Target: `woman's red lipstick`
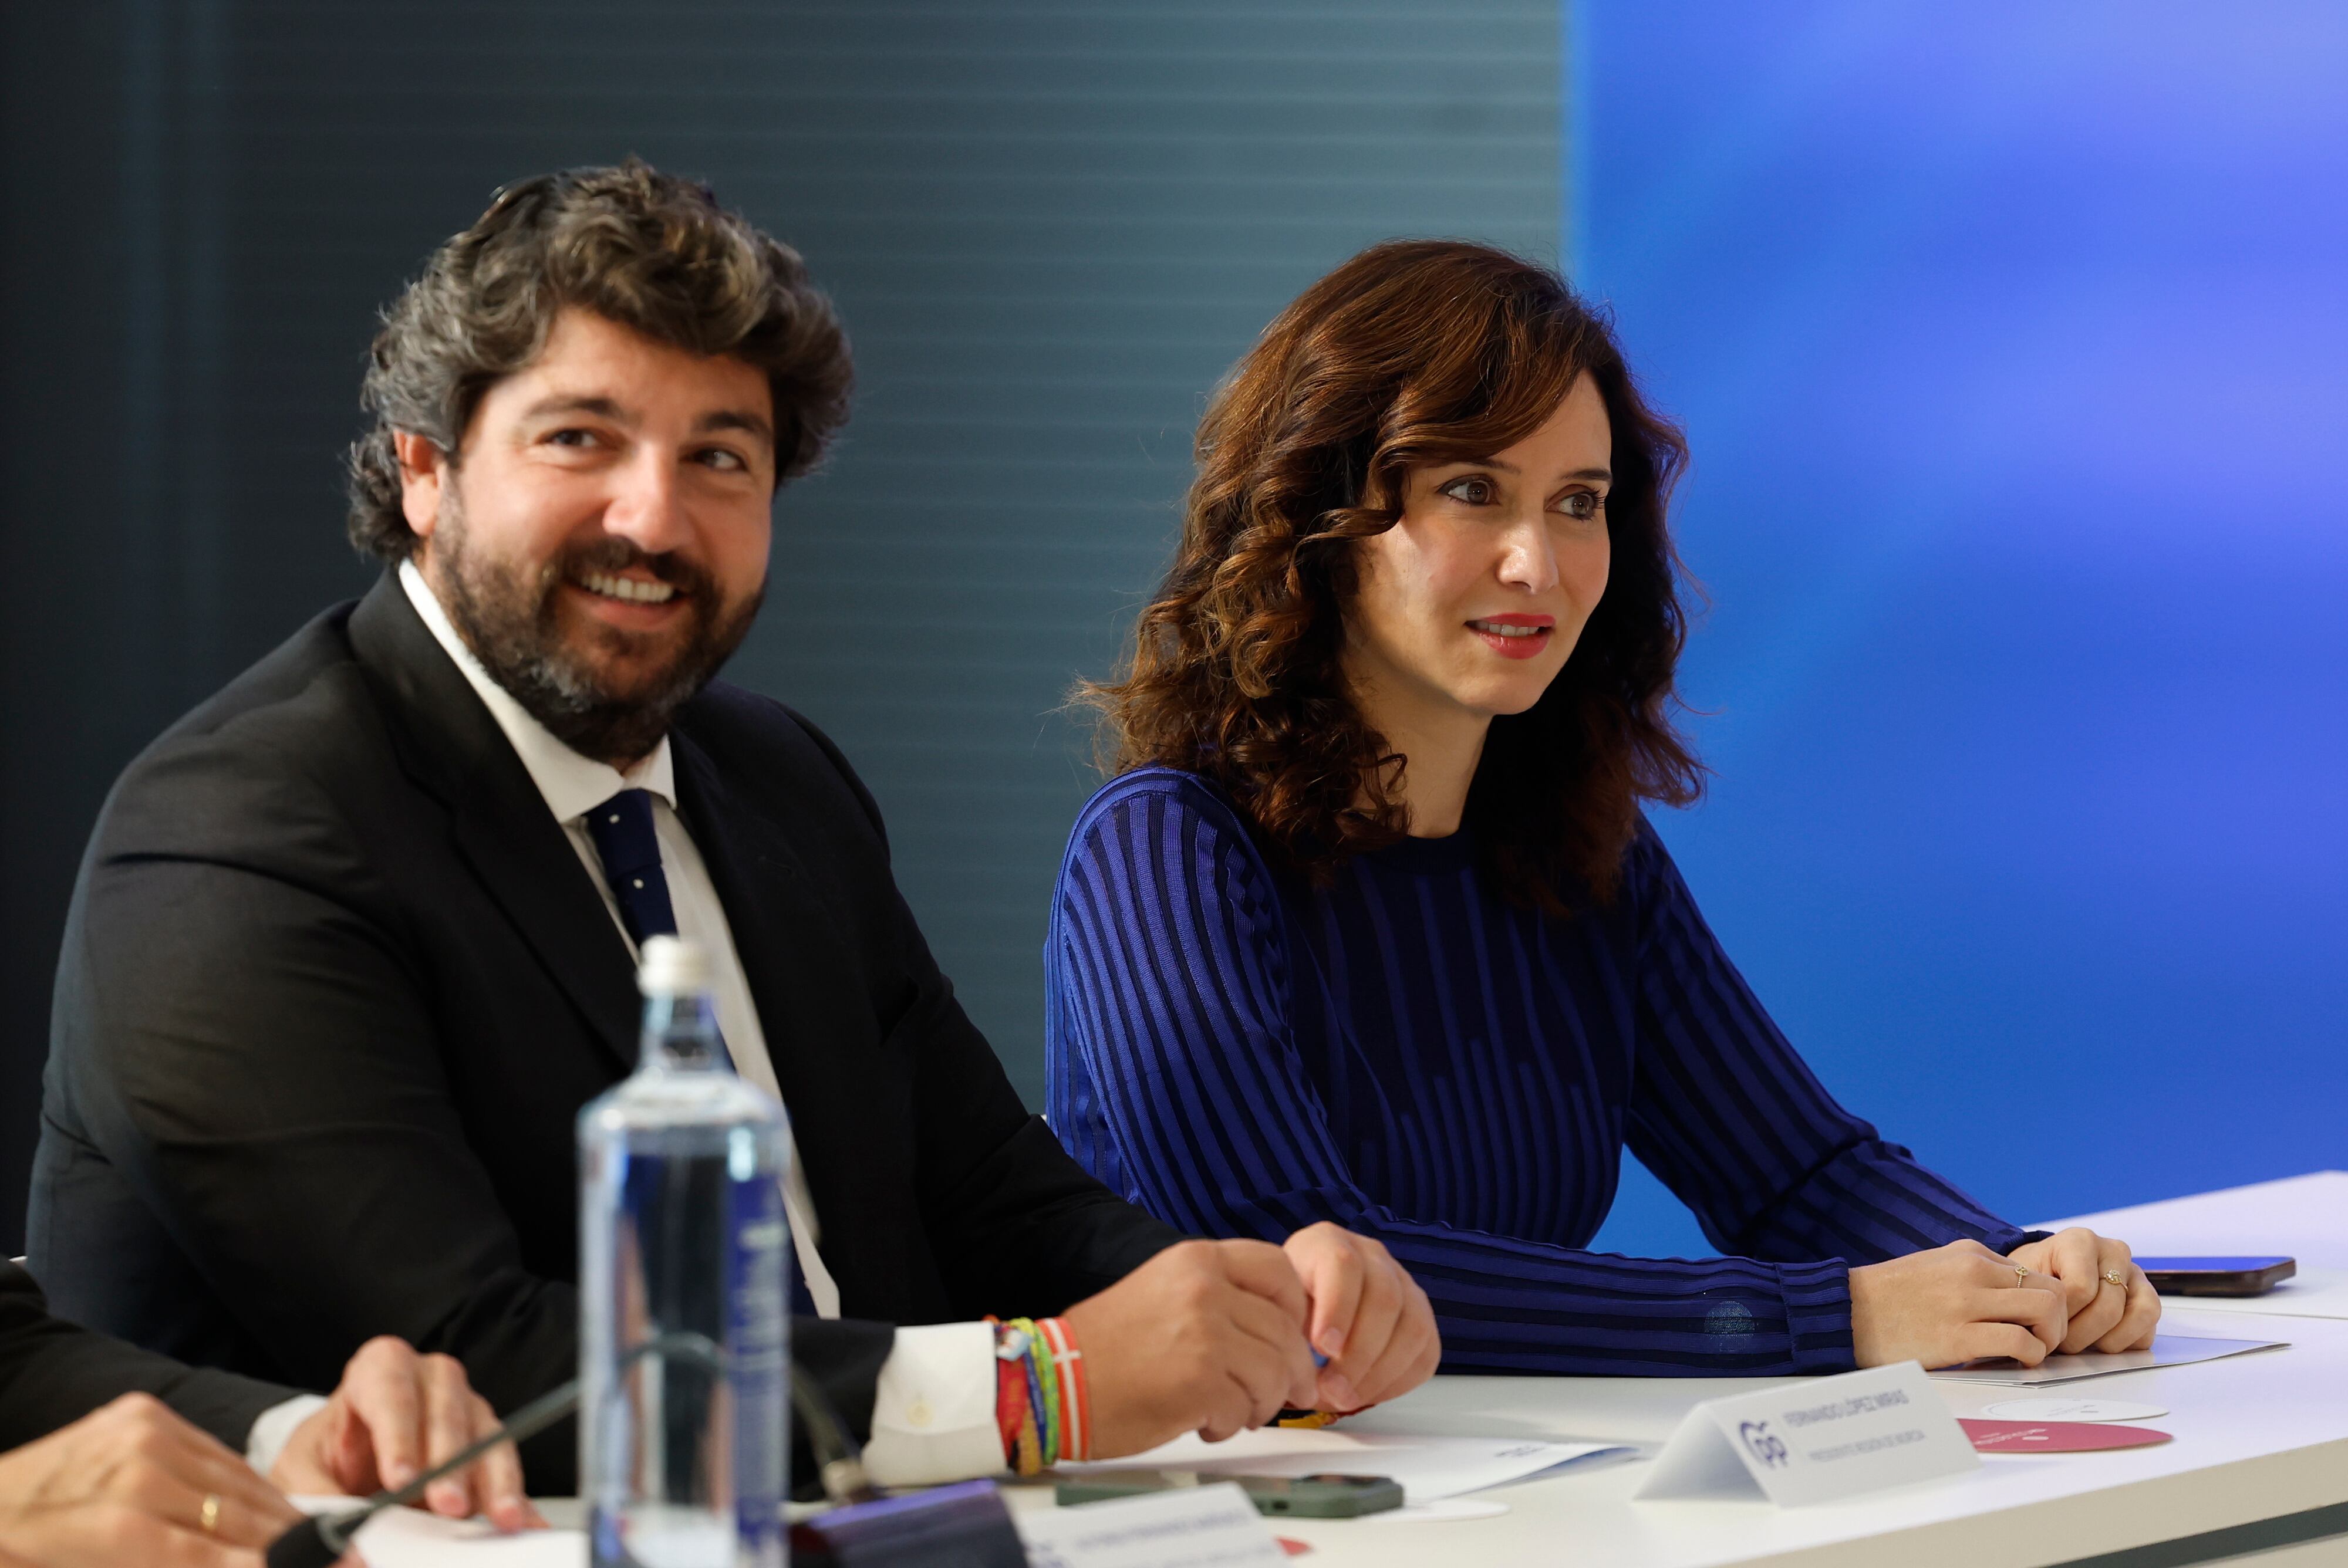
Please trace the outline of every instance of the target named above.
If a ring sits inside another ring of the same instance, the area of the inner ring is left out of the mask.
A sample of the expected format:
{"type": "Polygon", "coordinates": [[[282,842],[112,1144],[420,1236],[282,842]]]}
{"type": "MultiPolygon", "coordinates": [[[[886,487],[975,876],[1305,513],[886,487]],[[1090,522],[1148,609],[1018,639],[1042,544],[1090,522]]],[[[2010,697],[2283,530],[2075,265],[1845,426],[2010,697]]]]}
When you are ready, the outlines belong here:
{"type": "Polygon", "coordinates": [[[1467,625],[1495,651],[1509,659],[1531,659],[1545,650],[1554,631],[1555,617],[1544,614],[1509,614],[1476,619],[1467,625]]]}

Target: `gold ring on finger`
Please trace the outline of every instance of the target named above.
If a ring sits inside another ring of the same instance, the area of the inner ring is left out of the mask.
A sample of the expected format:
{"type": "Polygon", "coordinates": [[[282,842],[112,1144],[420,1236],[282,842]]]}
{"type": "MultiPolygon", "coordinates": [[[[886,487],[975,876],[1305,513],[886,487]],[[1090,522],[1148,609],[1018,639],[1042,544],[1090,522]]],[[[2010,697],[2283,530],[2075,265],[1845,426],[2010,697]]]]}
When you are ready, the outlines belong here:
{"type": "Polygon", "coordinates": [[[212,1534],[217,1532],[222,1503],[221,1496],[216,1493],[207,1493],[202,1499],[198,1521],[201,1530],[207,1534],[212,1534]]]}
{"type": "Polygon", "coordinates": [[[2016,1264],[2012,1266],[2016,1273],[2016,1288],[2020,1288],[2025,1283],[2030,1272],[2027,1266],[2016,1264]]]}
{"type": "Polygon", "coordinates": [[[2126,1276],[2120,1270],[2111,1269],[2104,1272],[2100,1276],[2103,1282],[2125,1289],[2128,1283],[2126,1276]]]}

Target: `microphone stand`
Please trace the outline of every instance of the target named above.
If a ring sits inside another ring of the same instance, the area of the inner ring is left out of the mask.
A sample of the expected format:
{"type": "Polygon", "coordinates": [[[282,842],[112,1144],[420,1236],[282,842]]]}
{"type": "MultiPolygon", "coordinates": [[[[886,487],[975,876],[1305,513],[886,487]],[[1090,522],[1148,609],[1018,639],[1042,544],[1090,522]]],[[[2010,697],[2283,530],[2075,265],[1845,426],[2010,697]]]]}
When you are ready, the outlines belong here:
{"type": "Polygon", "coordinates": [[[313,1515],[289,1529],[270,1545],[265,1557],[267,1568],[330,1568],[348,1551],[354,1535],[373,1517],[385,1509],[408,1505],[420,1499],[430,1483],[468,1466],[503,1442],[520,1442],[576,1410],[582,1388],[575,1378],[530,1402],[494,1432],[480,1439],[396,1491],[380,1491],[358,1508],[338,1513],[313,1515]]]}
{"type": "MultiPolygon", "coordinates": [[[[348,1550],[357,1532],[379,1512],[417,1502],[431,1483],[469,1465],[503,1442],[520,1443],[576,1410],[582,1392],[580,1381],[574,1378],[524,1406],[501,1426],[395,1491],[380,1491],[358,1508],[334,1514],[314,1515],[291,1528],[269,1546],[266,1568],[331,1568],[348,1550]]],[[[878,1496],[865,1476],[859,1450],[819,1388],[794,1361],[789,1368],[792,1402],[806,1430],[827,1497],[837,1504],[873,1501],[878,1496]]],[[[723,1355],[704,1335],[673,1334],[656,1337],[631,1351],[620,1363],[623,1372],[646,1356],[677,1356],[715,1368],[723,1355]]]]}

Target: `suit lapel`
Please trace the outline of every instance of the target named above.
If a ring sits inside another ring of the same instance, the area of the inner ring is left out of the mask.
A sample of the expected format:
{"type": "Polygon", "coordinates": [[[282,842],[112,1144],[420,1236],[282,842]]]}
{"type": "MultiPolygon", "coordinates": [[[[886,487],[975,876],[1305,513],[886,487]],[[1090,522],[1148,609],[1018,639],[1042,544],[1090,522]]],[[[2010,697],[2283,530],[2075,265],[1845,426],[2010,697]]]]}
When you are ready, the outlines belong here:
{"type": "Polygon", "coordinates": [[[394,743],[412,777],[449,808],[457,845],[489,893],[585,1019],[592,1037],[622,1074],[633,1070],[640,1009],[627,949],[581,860],[503,733],[419,617],[393,575],[387,572],[351,616],[352,643],[391,717],[394,743]]]}
{"type": "Polygon", "coordinates": [[[539,825],[518,832],[511,803],[475,794],[457,804],[455,827],[459,848],[556,980],[586,1017],[595,1040],[623,1076],[636,1067],[642,1002],[633,984],[634,966],[625,944],[572,846],[524,774],[523,780],[539,825]]]}
{"type": "Polygon", "coordinates": [[[745,972],[820,1225],[822,1254],[848,1305],[865,1299],[870,1269],[861,1240],[873,1233],[862,1212],[876,1184],[863,1173],[872,1153],[854,1132],[870,1116],[859,1104],[850,1068],[874,1034],[857,956],[839,936],[839,922],[812,891],[812,881],[781,826],[736,796],[707,753],[679,730],[671,731],[681,812],[709,871],[745,972]]]}
{"type": "MultiPolygon", "coordinates": [[[[671,730],[680,811],[708,869],[745,971],[822,1230],[821,1251],[851,1314],[859,1303],[894,1299],[887,1217],[872,1214],[872,1193],[891,1186],[872,1167],[882,1155],[858,1130],[869,1123],[854,1070],[878,1042],[860,958],[820,897],[782,825],[728,786],[709,753],[679,729],[671,730]]],[[[362,666],[379,692],[404,767],[450,811],[457,845],[492,897],[582,1015],[597,1045],[620,1072],[633,1070],[640,1008],[626,949],[587,871],[503,733],[389,573],[352,614],[351,637],[362,666]]]]}

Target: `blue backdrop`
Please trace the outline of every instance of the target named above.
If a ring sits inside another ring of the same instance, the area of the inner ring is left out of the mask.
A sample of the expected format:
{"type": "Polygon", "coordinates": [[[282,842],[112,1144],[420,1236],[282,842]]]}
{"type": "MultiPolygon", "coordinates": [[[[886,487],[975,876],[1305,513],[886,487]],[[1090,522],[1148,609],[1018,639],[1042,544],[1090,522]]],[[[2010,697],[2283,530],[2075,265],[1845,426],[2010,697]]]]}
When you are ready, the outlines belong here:
{"type": "MultiPolygon", "coordinates": [[[[1627,348],[1662,405],[1685,421],[1696,459],[1680,518],[1682,548],[1713,599],[1684,666],[1694,731],[1718,776],[1707,804],[1659,823],[1715,927],[1783,1026],[1838,1096],[1993,1205],[2023,1221],[2348,1163],[2348,13],[2335,6],[1745,5],[1581,0],[1568,11],[1569,251],[1582,288],[1613,304],[1627,348]]],[[[1599,1245],[1642,1252],[1706,1250],[1691,1220],[1644,1173],[1633,1170],[1599,1245]]]]}

